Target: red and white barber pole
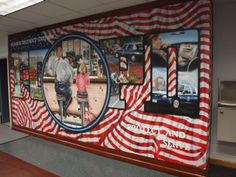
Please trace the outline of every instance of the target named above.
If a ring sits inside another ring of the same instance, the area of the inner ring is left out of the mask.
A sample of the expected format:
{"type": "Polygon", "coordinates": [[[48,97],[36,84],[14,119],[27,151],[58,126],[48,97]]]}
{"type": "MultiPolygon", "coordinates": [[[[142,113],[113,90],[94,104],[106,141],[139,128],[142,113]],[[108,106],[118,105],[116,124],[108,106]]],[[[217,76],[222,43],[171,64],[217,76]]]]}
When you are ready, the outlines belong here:
{"type": "Polygon", "coordinates": [[[119,61],[120,67],[120,72],[119,79],[121,83],[128,83],[129,71],[128,62],[126,58],[124,57],[120,57],[120,63],[119,61]]]}
{"type": "Polygon", "coordinates": [[[177,73],[176,66],[176,48],[169,48],[168,53],[169,58],[168,61],[168,97],[175,97],[176,95],[176,89],[177,91],[176,87],[177,85],[176,76],[177,76],[176,71],[177,73]]]}
{"type": "Polygon", "coordinates": [[[123,71],[127,71],[128,69],[128,63],[126,58],[124,57],[120,57],[120,70],[123,71]]]}

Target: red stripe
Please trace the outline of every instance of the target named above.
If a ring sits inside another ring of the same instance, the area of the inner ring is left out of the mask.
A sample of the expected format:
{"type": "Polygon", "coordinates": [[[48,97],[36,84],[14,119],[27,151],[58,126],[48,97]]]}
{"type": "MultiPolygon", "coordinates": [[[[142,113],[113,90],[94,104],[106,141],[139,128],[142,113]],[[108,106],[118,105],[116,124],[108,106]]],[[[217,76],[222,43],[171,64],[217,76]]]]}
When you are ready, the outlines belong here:
{"type": "Polygon", "coordinates": [[[141,115],[146,116],[150,116],[154,117],[158,119],[161,118],[170,120],[181,124],[186,125],[189,127],[193,128],[197,126],[197,128],[201,129],[201,130],[206,132],[208,131],[208,127],[203,126],[205,125],[198,124],[193,122],[193,123],[188,122],[188,121],[183,119],[179,119],[179,118],[172,115],[166,114],[161,114],[147,113],[139,110],[135,112],[139,113],[141,115]]]}
{"type": "MultiPolygon", "coordinates": [[[[136,152],[137,149],[135,149],[126,144],[121,141],[115,136],[113,131],[110,133],[113,139],[118,143],[127,149],[131,151],[136,152]]],[[[140,150],[137,152],[141,155],[142,154],[148,154],[146,153],[151,154],[152,154],[152,151],[144,150],[140,150]]],[[[108,138],[109,139],[110,139],[109,135],[108,138]]]]}
{"type": "MultiPolygon", "coordinates": [[[[195,132],[189,130],[178,128],[170,124],[164,122],[160,122],[147,120],[141,119],[132,115],[129,115],[129,117],[136,121],[146,124],[151,125],[166,127],[170,129],[175,131],[182,132],[182,131],[186,134],[190,136],[192,136],[200,139],[204,141],[208,140],[207,139],[207,136],[205,136],[195,132]]],[[[193,124],[193,127],[191,127],[191,123],[187,122],[184,125],[191,128],[195,128],[194,126],[197,124],[193,124]]],[[[188,141],[187,139],[184,141],[188,141]]],[[[179,138],[174,137],[177,139],[179,138]]],[[[204,128],[206,127],[201,127],[204,128]]]]}
{"type": "Polygon", "coordinates": [[[45,132],[45,129],[51,125],[54,120],[52,118],[48,123],[43,126],[41,131],[44,132],[45,132]]]}
{"type": "Polygon", "coordinates": [[[191,156],[183,155],[179,153],[177,153],[173,151],[171,151],[167,149],[162,149],[163,152],[164,150],[164,152],[172,155],[182,159],[185,160],[192,161],[196,161],[200,159],[204,154],[204,152],[203,151],[196,156],[195,157],[191,156]]]}
{"type": "MultiPolygon", "coordinates": [[[[201,70],[200,68],[200,73],[205,73],[211,75],[211,71],[208,69],[202,68],[201,70]]],[[[207,59],[207,61],[208,61],[208,60],[207,59]]],[[[210,62],[209,61],[209,63],[210,63],[210,62]]]]}
{"type": "Polygon", "coordinates": [[[54,126],[46,131],[47,133],[51,133],[56,129],[56,125],[57,126],[59,125],[56,123],[54,123],[54,126]]]}
{"type": "MultiPolygon", "coordinates": [[[[195,23],[199,24],[198,23],[197,19],[199,19],[203,16],[210,16],[210,14],[208,10],[205,10],[202,12],[197,11],[201,8],[196,8],[194,11],[186,13],[186,10],[185,12],[181,12],[181,15],[185,15],[185,17],[181,18],[179,18],[179,15],[170,15],[173,17],[167,17],[170,18],[176,18],[176,20],[172,22],[166,21],[160,21],[160,20],[144,22],[137,22],[129,23],[129,25],[136,26],[140,27],[139,28],[139,29],[144,26],[154,26],[156,25],[169,28],[172,26],[176,26],[177,24],[183,27],[190,26],[190,25],[195,19],[196,21],[195,23]]],[[[161,16],[159,17],[165,17],[165,15],[161,16]]],[[[203,21],[205,20],[200,20],[203,21]]],[[[207,7],[206,5],[205,7],[207,7]]],[[[192,24],[191,26],[193,26],[192,24]]]]}
{"type": "Polygon", "coordinates": [[[173,70],[169,73],[168,74],[169,77],[176,74],[176,70],[173,70]]]}
{"type": "MultiPolygon", "coordinates": [[[[173,83],[171,82],[176,82],[176,78],[174,78],[168,82],[168,86],[169,86],[173,83]]],[[[174,85],[172,88],[174,87],[175,89],[176,87],[176,85],[174,85]]]]}
{"type": "MultiPolygon", "coordinates": [[[[147,136],[149,137],[148,139],[149,141],[146,143],[142,142],[138,142],[131,139],[132,138],[133,134],[132,136],[133,133],[135,137],[136,135],[136,134],[126,129],[123,128],[125,127],[119,127],[127,134],[124,134],[117,129],[115,129],[117,133],[118,133],[121,138],[127,141],[131,144],[135,146],[144,147],[149,147],[149,148],[151,147],[155,149],[155,146],[152,141],[151,143],[150,140],[151,139],[155,139],[155,137],[153,136],[150,137],[151,136],[147,136]],[[130,136],[131,138],[129,138],[130,136]]],[[[139,152],[141,151],[138,149],[132,148],[134,150],[132,151],[139,152]]],[[[147,153],[150,152],[148,153],[153,154],[153,151],[147,151],[147,153]]]]}
{"type": "MultiPolygon", "coordinates": [[[[169,64],[168,65],[169,69],[170,68],[174,65],[176,61],[176,57],[172,56],[174,57],[171,57],[170,61],[171,60],[169,64]]],[[[170,56],[173,55],[172,53],[170,56]]]]}

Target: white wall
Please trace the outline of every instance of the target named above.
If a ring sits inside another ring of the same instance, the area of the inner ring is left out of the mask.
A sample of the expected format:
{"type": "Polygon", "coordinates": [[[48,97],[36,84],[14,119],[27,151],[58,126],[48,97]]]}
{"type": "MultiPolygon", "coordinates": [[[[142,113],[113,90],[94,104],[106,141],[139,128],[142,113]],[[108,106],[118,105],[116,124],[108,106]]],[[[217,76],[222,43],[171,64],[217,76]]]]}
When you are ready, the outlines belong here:
{"type": "MultiPolygon", "coordinates": [[[[211,134],[211,146],[210,157],[212,158],[219,159],[236,163],[236,143],[226,143],[217,141],[217,110],[218,88],[218,79],[223,80],[236,80],[236,22],[235,24],[236,18],[236,0],[214,0],[213,3],[213,86],[213,102],[211,134]]],[[[224,128],[227,129],[227,127],[224,128]]]]}
{"type": "Polygon", "coordinates": [[[6,32],[4,32],[0,31],[0,58],[8,58],[8,36],[6,32]]]}

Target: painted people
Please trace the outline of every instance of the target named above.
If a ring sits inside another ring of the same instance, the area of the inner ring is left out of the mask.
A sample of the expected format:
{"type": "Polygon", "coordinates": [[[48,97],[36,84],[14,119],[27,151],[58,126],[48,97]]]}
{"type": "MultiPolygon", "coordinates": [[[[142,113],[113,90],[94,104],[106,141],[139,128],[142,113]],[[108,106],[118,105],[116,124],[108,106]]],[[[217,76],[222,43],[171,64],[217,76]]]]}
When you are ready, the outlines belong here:
{"type": "Polygon", "coordinates": [[[87,67],[86,67],[85,63],[81,63],[77,71],[78,75],[77,73],[76,82],[77,90],[78,106],[79,104],[80,108],[82,108],[82,104],[86,105],[85,106],[85,110],[86,108],[89,112],[89,108],[88,95],[87,88],[90,83],[90,80],[89,75],[87,71],[87,67]]]}
{"type": "Polygon", "coordinates": [[[55,55],[50,56],[45,67],[45,71],[48,76],[55,76],[56,73],[55,72],[56,63],[61,57],[62,59],[63,54],[62,47],[60,46],[58,46],[55,51],[55,55]]]}
{"type": "Polygon", "coordinates": [[[159,57],[164,60],[161,62],[166,63],[167,61],[167,52],[164,50],[171,45],[170,44],[162,40],[161,36],[159,35],[161,34],[148,34],[150,35],[146,35],[144,40],[146,45],[151,45],[152,49],[152,55],[154,55],[154,57],[159,57]]]}
{"type": "Polygon", "coordinates": [[[68,60],[62,58],[62,47],[60,46],[58,46],[56,50],[56,55],[57,57],[55,63],[53,64],[54,70],[52,70],[52,74],[56,73],[55,74],[55,90],[57,94],[63,95],[65,96],[65,100],[63,103],[63,108],[64,112],[63,113],[66,118],[67,114],[67,110],[72,100],[72,91],[71,87],[73,83],[73,70],[72,66],[68,63],[68,60]]]}
{"type": "Polygon", "coordinates": [[[111,73],[111,87],[112,85],[111,89],[111,93],[114,94],[114,95],[119,93],[119,86],[120,82],[118,73],[117,72],[116,70],[115,72],[111,73]]]}

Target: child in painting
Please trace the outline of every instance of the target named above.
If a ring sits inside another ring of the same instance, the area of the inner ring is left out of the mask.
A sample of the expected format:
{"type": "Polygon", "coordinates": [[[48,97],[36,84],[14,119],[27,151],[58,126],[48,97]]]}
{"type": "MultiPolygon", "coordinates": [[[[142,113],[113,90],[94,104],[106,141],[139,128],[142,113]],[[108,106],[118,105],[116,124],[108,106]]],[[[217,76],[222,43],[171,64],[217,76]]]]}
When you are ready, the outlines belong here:
{"type": "Polygon", "coordinates": [[[88,97],[87,86],[89,85],[90,81],[89,76],[87,72],[87,68],[85,64],[86,63],[81,63],[77,72],[78,73],[76,79],[76,85],[78,90],[77,91],[78,104],[80,105],[80,108],[82,108],[82,104],[85,104],[85,110],[89,111],[88,97]]]}

